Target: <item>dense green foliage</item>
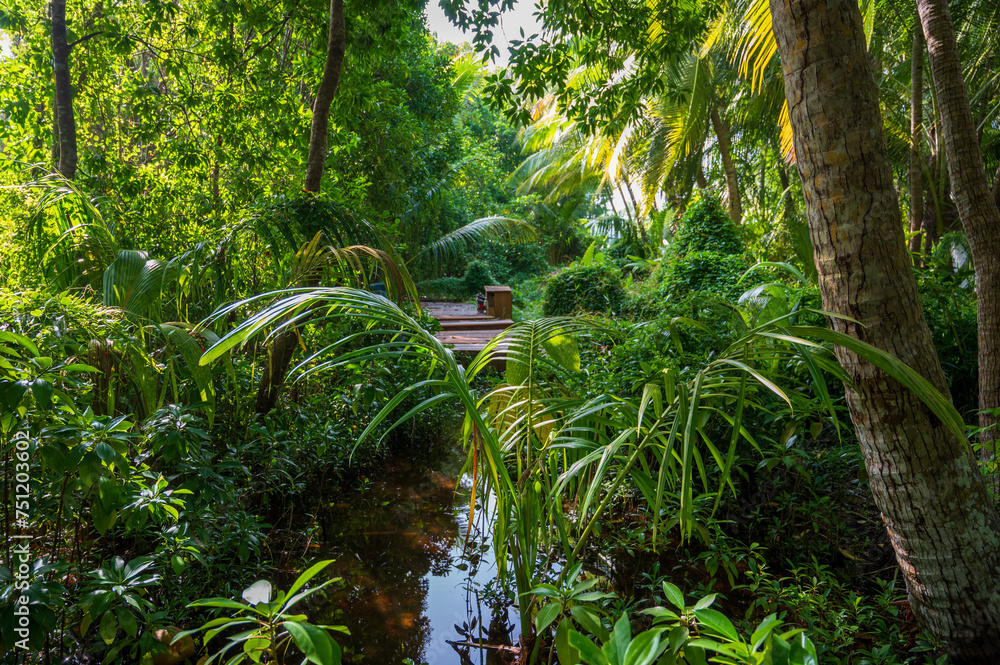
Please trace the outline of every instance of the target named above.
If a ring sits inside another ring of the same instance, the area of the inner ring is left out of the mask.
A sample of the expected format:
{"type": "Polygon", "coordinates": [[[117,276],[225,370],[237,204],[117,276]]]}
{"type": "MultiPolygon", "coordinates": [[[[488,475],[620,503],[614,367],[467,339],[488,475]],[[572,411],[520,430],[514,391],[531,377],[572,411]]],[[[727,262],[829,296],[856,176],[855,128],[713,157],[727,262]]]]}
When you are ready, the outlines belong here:
{"type": "MultiPolygon", "coordinates": [[[[190,661],[227,649],[254,662],[293,662],[339,663],[341,648],[316,617],[331,611],[318,596],[292,610],[289,603],[328,584],[310,549],[337,545],[323,518],[347,487],[363,488],[388,465],[443,440],[464,445],[470,513],[493,519],[477,547],[495,550],[499,580],[483,592],[499,613],[518,610],[526,663],[654,662],[703,664],[713,653],[731,663],[923,663],[947,657],[912,621],[851,427],[833,344],[852,344],[826,328],[798,184],[782,146],[778,68],[732,60],[750,56],[747,3],[629,1],[627,13],[608,4],[552,0],[541,10],[553,43],[517,41],[511,69],[486,70],[469,47],[436,43],[423,24],[423,1],[347,3],[346,65],[333,103],[322,192],[302,192],[313,100],[325,64],[328,2],[70,4],[68,11],[80,171],[72,181],[56,175],[49,3],[17,0],[2,11],[0,81],[0,422],[6,546],[0,561],[0,658],[20,665],[17,604],[26,590],[31,651],[44,663],[149,663],[183,627],[200,642],[190,661]],[[440,326],[417,307],[417,295],[468,300],[492,283],[513,286],[515,312],[502,345],[471,359],[434,338],[440,326]],[[259,408],[285,341],[289,362],[272,407],[259,408]],[[731,190],[719,130],[728,131],[740,191],[731,190]],[[19,558],[16,537],[31,532],[31,556],[19,558]],[[246,633],[212,631],[247,619],[246,633]]],[[[879,358],[955,430],[977,422],[976,287],[960,232],[916,260],[923,308],[957,408],[889,359],[879,358]]],[[[905,153],[906,25],[873,24],[891,149],[905,153]]],[[[444,2],[484,46],[495,1],[467,7],[444,2]]],[[[996,164],[995,94],[977,95],[988,165],[996,164]]],[[[976,50],[977,3],[962,10],[964,48],[976,50]]],[[[925,174],[936,197],[943,191],[940,163],[925,174]]],[[[944,231],[948,201],[937,200],[935,229],[944,231]]],[[[969,85],[993,89],[978,65],[969,85]]]]}
{"type": "Polygon", "coordinates": [[[546,316],[561,316],[577,313],[594,313],[615,312],[621,310],[625,294],[620,273],[614,266],[605,264],[579,265],[563,269],[547,281],[544,296],[543,311],[546,316]]]}

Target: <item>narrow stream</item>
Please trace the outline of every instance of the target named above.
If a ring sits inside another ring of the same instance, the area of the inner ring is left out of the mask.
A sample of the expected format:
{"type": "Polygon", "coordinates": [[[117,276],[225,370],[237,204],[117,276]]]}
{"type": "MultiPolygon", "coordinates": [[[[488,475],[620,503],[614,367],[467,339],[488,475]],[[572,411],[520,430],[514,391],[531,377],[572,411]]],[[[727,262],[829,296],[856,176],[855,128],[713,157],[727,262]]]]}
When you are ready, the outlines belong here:
{"type": "Polygon", "coordinates": [[[463,459],[458,451],[449,451],[430,461],[396,460],[364,489],[353,491],[323,510],[326,546],[317,555],[336,560],[329,573],[345,580],[326,596],[327,604],[319,619],[324,623],[347,625],[352,635],[339,640],[346,649],[344,662],[395,665],[406,659],[431,665],[485,665],[503,662],[496,651],[452,644],[471,641],[505,645],[518,638],[515,613],[502,608],[494,614],[490,601],[495,588],[496,566],[488,535],[481,527],[485,513],[479,507],[468,543],[469,493],[467,479],[456,480],[463,459]]]}

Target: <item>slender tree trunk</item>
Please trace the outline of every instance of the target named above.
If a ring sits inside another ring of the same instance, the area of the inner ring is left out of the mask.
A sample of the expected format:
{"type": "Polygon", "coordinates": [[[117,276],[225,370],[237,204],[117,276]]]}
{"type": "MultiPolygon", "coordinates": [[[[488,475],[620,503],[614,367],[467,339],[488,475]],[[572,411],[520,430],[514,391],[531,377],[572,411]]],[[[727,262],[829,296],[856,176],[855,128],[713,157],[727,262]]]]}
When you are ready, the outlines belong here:
{"type": "Polygon", "coordinates": [[[644,247],[648,247],[650,246],[646,230],[639,213],[637,201],[635,197],[629,181],[626,174],[625,182],[625,186],[630,198],[635,214],[635,224],[639,233],[640,239],[644,247]]]}
{"type": "Polygon", "coordinates": [[[346,52],[346,30],[344,16],[344,0],[331,0],[328,42],[328,49],[323,76],[314,99],[307,168],[304,185],[304,190],[316,193],[320,191],[321,182],[326,160],[329,120],[329,109],[337,89],[346,52]]]}
{"type": "MultiPolygon", "coordinates": [[[[900,211],[884,139],[876,89],[866,46],[857,0],[770,0],[773,25],[783,70],[798,167],[803,186],[824,308],[856,319],[859,323],[831,317],[830,326],[893,353],[947,395],[947,386],[923,313],[907,252],[900,211]]],[[[949,642],[950,653],[961,662],[1000,662],[1000,588],[996,572],[1000,567],[1000,523],[967,443],[954,437],[915,395],[868,362],[838,346],[836,356],[851,379],[847,400],[868,470],[871,488],[888,530],[915,614],[934,635],[949,642]]]]}
{"type": "Polygon", "coordinates": [[[910,199],[909,230],[911,234],[909,248],[911,254],[916,255],[921,249],[921,231],[923,224],[923,191],[922,158],[923,64],[924,41],[921,27],[916,25],[913,32],[911,59],[911,118],[909,168],[908,178],[910,199]]]}
{"type": "Polygon", "coordinates": [[[721,120],[717,108],[713,105],[710,118],[717,140],[724,169],[727,185],[729,214],[734,224],[740,225],[742,220],[742,205],[736,170],[732,156],[732,150],[728,126],[721,120]]]}
{"type": "Polygon", "coordinates": [[[72,89],[70,77],[69,62],[70,47],[67,40],[66,17],[66,0],[52,0],[50,5],[51,13],[51,41],[55,90],[54,111],[56,121],[58,125],[58,170],[67,179],[75,179],[77,164],[77,153],[75,121],[72,103],[72,89]]]}
{"type": "Polygon", "coordinates": [[[784,215],[786,220],[791,221],[797,214],[794,199],[792,195],[790,180],[785,165],[779,161],[778,170],[779,179],[783,190],[784,215]]]}
{"type": "Polygon", "coordinates": [[[696,175],[696,183],[699,188],[705,190],[708,186],[707,180],[703,168],[699,165],[696,175]]]}
{"type": "Polygon", "coordinates": [[[970,247],[976,275],[978,344],[979,400],[982,453],[983,462],[992,462],[996,457],[997,425],[1000,421],[994,413],[1000,406],[1000,278],[1000,212],[995,204],[980,150],[976,124],[973,118],[959,58],[948,5],[945,0],[916,0],[928,48],[930,66],[937,94],[952,192],[970,247]]]}
{"type": "MultiPolygon", "coordinates": [[[[308,192],[319,193],[326,160],[330,107],[338,86],[346,52],[346,29],[344,17],[344,0],[331,0],[327,56],[322,79],[314,99],[307,170],[303,187],[308,192]]],[[[285,330],[275,337],[268,355],[268,364],[264,367],[258,389],[255,407],[256,414],[266,414],[274,408],[298,345],[298,330],[285,330]]]]}

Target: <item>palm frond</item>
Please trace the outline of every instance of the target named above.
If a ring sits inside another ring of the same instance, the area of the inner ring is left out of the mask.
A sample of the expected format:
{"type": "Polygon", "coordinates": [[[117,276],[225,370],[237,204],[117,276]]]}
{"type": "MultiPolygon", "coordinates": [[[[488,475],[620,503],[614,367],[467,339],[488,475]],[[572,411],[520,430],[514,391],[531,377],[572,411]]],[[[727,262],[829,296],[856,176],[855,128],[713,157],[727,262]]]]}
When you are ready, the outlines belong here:
{"type": "Polygon", "coordinates": [[[431,256],[435,261],[456,255],[474,243],[486,240],[500,240],[513,244],[522,244],[535,241],[536,235],[534,227],[522,220],[514,218],[496,216],[478,219],[451,232],[426,246],[418,253],[416,257],[431,256]]]}

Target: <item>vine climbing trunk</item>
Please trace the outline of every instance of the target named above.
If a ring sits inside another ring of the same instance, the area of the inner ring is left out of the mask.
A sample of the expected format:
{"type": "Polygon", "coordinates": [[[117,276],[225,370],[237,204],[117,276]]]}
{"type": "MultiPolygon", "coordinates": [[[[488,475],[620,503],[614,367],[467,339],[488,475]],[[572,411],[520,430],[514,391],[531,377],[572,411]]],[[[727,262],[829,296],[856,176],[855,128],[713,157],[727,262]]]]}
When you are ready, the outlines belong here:
{"type": "Polygon", "coordinates": [[[916,0],[927,46],[930,66],[940,111],[945,150],[953,195],[969,244],[976,274],[980,429],[981,456],[984,462],[990,464],[997,458],[998,422],[997,412],[1000,408],[1000,289],[1000,211],[996,206],[982,158],[976,124],[972,114],[959,57],[948,5],[945,0],[916,0]]]}
{"type": "Polygon", "coordinates": [[[742,204],[736,169],[732,156],[732,149],[728,126],[722,121],[717,108],[713,106],[710,117],[714,132],[715,132],[726,178],[728,199],[728,208],[730,217],[735,225],[740,225],[742,220],[742,204]]]}
{"type": "MultiPolygon", "coordinates": [[[[948,389],[924,316],[906,247],[902,221],[882,127],[877,92],[865,42],[862,19],[856,0],[770,0],[774,31],[781,60],[799,170],[825,310],[854,319],[829,318],[831,327],[894,354],[946,394],[948,389]]],[[[1000,522],[967,442],[958,438],[928,410],[920,398],[861,357],[838,346],[836,356],[850,378],[846,398],[863,453],[875,501],[883,516],[916,617],[937,637],[946,641],[952,656],[961,663],[994,663],[1000,661],[1000,586],[996,573],[1000,564],[1000,522]]]]}
{"type": "MultiPolygon", "coordinates": [[[[75,119],[72,101],[72,90],[69,65],[70,46],[68,42],[66,23],[66,0],[52,0],[50,5],[51,19],[51,44],[55,93],[54,98],[54,113],[57,130],[55,140],[58,146],[58,164],[54,164],[64,177],[71,180],[75,179],[77,167],[77,149],[75,119]]],[[[54,158],[57,151],[53,150],[54,158]]]]}
{"type": "Polygon", "coordinates": [[[923,120],[923,63],[924,41],[921,25],[914,26],[912,41],[911,62],[911,112],[909,169],[908,176],[910,200],[909,213],[909,229],[910,233],[909,248],[911,254],[917,255],[921,248],[921,233],[924,212],[923,205],[922,144],[923,120]]]}

